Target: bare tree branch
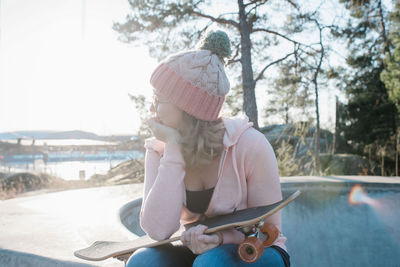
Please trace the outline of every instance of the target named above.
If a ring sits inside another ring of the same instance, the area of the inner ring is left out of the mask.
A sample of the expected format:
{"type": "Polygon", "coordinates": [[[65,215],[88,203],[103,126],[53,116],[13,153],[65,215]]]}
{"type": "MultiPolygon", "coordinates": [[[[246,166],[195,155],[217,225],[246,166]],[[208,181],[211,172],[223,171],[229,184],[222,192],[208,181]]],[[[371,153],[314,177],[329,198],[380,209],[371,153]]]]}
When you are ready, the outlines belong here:
{"type": "Polygon", "coordinates": [[[228,15],[236,15],[239,13],[235,12],[226,12],[228,13],[223,13],[218,16],[222,17],[228,15]]]}
{"type": "Polygon", "coordinates": [[[293,52],[288,54],[284,57],[274,61],[265,66],[254,81],[255,83],[259,80],[263,78],[263,75],[266,70],[271,66],[280,62],[284,60],[290,56],[295,54],[297,52],[295,51],[293,52]]]}
{"type": "Polygon", "coordinates": [[[241,62],[241,59],[233,59],[229,60],[226,64],[226,65],[230,65],[238,62],[241,62]]]}
{"type": "Polygon", "coordinates": [[[391,53],[390,49],[391,45],[391,41],[387,36],[387,32],[385,24],[382,6],[382,1],[379,1],[378,4],[379,15],[379,19],[381,30],[381,36],[383,40],[383,53],[388,53],[390,58],[392,56],[391,53]]]}
{"type": "Polygon", "coordinates": [[[239,23],[233,20],[224,19],[222,18],[218,18],[196,11],[192,10],[191,13],[200,17],[206,18],[209,19],[214,22],[218,22],[216,23],[231,25],[239,29],[239,23]]]}
{"type": "Polygon", "coordinates": [[[313,77],[311,81],[314,86],[315,95],[316,121],[316,127],[315,136],[316,144],[314,153],[315,161],[314,159],[315,168],[318,175],[320,172],[320,157],[319,159],[320,151],[320,123],[319,100],[319,94],[318,81],[318,77],[321,71],[322,64],[325,54],[325,50],[322,33],[325,28],[330,28],[321,25],[317,19],[312,17],[317,13],[315,11],[312,16],[307,16],[308,20],[314,22],[317,27],[319,31],[319,41],[318,45],[320,46],[320,50],[315,50],[319,55],[318,63],[315,69],[313,77]]]}
{"type": "Polygon", "coordinates": [[[256,9],[260,6],[264,5],[266,1],[265,2],[261,1],[262,2],[255,3],[255,4],[246,14],[247,17],[252,11],[256,9]]]}
{"type": "MultiPolygon", "coordinates": [[[[256,9],[260,6],[264,5],[269,0],[261,1],[257,0],[255,1],[251,1],[245,5],[246,9],[248,6],[255,4],[254,5],[247,13],[247,15],[251,13],[254,9],[256,9]]],[[[297,10],[300,11],[299,7],[291,0],[286,0],[287,2],[297,10]]]]}
{"type": "Polygon", "coordinates": [[[254,0],[252,1],[248,2],[250,3],[244,4],[245,9],[248,5],[249,6],[254,4],[258,5],[259,3],[260,5],[264,4],[269,0],[260,0],[262,1],[258,0],[254,0]]]}
{"type": "MultiPolygon", "coordinates": [[[[314,20],[319,30],[319,44],[321,48],[320,51],[320,55],[318,64],[314,75],[313,82],[313,84],[314,82],[316,89],[318,84],[317,81],[319,72],[320,74],[321,67],[325,52],[324,47],[322,40],[322,35],[323,27],[321,27],[318,21],[314,20]]],[[[317,88],[316,91],[318,91],[317,88]]]]}
{"type": "Polygon", "coordinates": [[[297,10],[299,11],[300,10],[298,6],[295,4],[297,3],[295,3],[291,0],[287,0],[287,2],[291,5],[297,10]]]}
{"type": "Polygon", "coordinates": [[[275,31],[270,30],[261,28],[256,28],[251,31],[253,32],[265,32],[279,36],[287,40],[296,44],[302,44],[300,43],[299,42],[292,39],[282,34],[275,31]]]}
{"type": "Polygon", "coordinates": [[[240,44],[239,42],[236,46],[236,51],[234,56],[228,61],[226,65],[228,65],[238,62],[242,61],[241,60],[241,58],[238,58],[237,60],[237,58],[239,54],[240,48],[240,44]]]}

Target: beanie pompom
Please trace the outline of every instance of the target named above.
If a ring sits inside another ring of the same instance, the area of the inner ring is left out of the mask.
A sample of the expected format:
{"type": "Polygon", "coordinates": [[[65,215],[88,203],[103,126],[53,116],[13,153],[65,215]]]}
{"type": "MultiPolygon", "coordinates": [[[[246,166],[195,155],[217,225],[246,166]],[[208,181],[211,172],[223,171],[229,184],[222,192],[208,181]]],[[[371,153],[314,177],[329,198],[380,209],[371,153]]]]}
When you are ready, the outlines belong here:
{"type": "Polygon", "coordinates": [[[208,50],[214,53],[219,57],[222,59],[230,57],[231,53],[230,40],[228,36],[224,31],[218,30],[216,31],[208,31],[201,41],[200,40],[199,48],[204,50],[208,50]]]}

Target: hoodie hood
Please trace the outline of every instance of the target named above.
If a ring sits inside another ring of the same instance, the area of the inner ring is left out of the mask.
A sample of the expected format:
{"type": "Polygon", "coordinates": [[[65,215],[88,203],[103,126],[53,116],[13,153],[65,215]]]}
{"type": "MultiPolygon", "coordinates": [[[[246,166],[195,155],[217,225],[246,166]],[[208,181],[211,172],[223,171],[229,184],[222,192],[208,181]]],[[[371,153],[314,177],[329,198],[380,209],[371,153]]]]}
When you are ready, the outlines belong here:
{"type": "Polygon", "coordinates": [[[231,150],[232,156],[231,158],[233,167],[235,174],[234,180],[236,184],[236,190],[238,197],[234,206],[235,210],[239,206],[242,196],[241,186],[240,175],[238,171],[238,164],[236,158],[236,145],[241,136],[245,131],[253,126],[253,122],[249,122],[248,116],[242,116],[244,117],[224,118],[223,119],[224,124],[226,131],[223,139],[223,143],[225,147],[225,150],[223,154],[222,166],[221,169],[224,168],[226,153],[228,153],[228,150],[231,150]]]}
{"type": "Polygon", "coordinates": [[[252,127],[253,123],[249,121],[248,116],[244,116],[242,117],[226,118],[222,118],[225,126],[226,130],[225,134],[223,138],[223,143],[226,149],[236,144],[238,141],[243,132],[252,127]]]}

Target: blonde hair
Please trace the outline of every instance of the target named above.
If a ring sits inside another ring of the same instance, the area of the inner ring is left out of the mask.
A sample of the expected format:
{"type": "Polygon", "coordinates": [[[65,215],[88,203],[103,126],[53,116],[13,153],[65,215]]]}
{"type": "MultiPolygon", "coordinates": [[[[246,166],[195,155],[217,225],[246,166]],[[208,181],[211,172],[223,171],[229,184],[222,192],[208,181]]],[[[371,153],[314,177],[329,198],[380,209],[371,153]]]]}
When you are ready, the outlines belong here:
{"type": "Polygon", "coordinates": [[[200,120],[184,112],[184,122],[179,130],[181,134],[181,143],[183,156],[185,160],[186,165],[190,167],[201,165],[205,165],[211,163],[213,159],[221,154],[224,147],[223,144],[223,138],[225,131],[225,127],[221,118],[215,121],[206,121],[200,120]]]}

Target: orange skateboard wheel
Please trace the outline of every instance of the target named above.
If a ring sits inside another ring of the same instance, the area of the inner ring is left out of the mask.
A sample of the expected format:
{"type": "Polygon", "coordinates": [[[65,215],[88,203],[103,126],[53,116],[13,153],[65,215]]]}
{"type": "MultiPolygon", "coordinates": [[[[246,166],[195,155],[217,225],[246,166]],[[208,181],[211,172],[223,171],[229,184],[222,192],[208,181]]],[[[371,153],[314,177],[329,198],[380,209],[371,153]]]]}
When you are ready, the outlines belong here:
{"type": "Polygon", "coordinates": [[[253,236],[246,239],[239,245],[238,250],[239,257],[244,261],[248,263],[252,263],[258,260],[263,253],[264,251],[264,245],[262,241],[256,237],[254,236],[253,236]]]}
{"type": "Polygon", "coordinates": [[[279,230],[276,226],[270,223],[265,223],[261,230],[261,232],[265,235],[266,239],[264,240],[263,245],[268,247],[272,245],[275,240],[276,240],[278,236],[280,231],[279,230]]]}

